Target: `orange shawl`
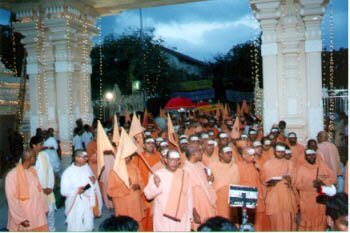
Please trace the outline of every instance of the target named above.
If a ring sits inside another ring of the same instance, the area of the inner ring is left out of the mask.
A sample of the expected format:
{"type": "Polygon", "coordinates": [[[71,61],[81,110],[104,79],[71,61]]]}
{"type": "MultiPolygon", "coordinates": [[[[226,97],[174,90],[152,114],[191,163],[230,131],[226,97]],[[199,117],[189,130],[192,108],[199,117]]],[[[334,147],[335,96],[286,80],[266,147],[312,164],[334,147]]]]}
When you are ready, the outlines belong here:
{"type": "MultiPolygon", "coordinates": [[[[24,167],[23,169],[22,163],[18,163],[18,164],[16,167],[17,180],[16,191],[16,198],[21,201],[24,201],[29,199],[29,189],[26,175],[25,174],[24,167]]],[[[28,170],[38,179],[37,173],[33,167],[30,167],[28,170]]],[[[41,187],[39,183],[38,186],[38,191],[41,192],[41,187]]]]}
{"type": "Polygon", "coordinates": [[[177,169],[174,173],[171,190],[168,198],[165,210],[163,215],[175,221],[176,221],[180,222],[185,212],[187,203],[187,191],[189,187],[189,177],[187,173],[182,169],[177,169]]]}

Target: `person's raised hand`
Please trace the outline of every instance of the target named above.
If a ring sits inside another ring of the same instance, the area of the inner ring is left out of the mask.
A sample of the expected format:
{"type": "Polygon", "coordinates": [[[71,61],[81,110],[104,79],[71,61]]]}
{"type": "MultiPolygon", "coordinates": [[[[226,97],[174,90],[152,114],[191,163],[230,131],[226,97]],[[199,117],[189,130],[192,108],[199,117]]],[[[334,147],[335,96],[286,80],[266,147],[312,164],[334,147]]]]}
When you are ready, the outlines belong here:
{"type": "Polygon", "coordinates": [[[154,175],[154,182],[157,187],[159,187],[161,180],[158,175],[154,175]]]}

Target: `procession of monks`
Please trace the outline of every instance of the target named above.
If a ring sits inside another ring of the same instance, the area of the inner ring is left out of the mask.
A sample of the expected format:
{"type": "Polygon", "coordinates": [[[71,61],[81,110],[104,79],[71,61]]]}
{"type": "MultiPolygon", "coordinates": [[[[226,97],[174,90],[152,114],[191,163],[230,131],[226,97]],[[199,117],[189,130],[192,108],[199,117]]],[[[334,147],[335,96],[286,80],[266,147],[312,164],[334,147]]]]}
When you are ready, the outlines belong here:
{"type": "MultiPolygon", "coordinates": [[[[139,222],[141,231],[186,231],[195,230],[208,219],[215,216],[221,216],[231,220],[238,228],[242,222],[242,209],[229,206],[229,185],[242,185],[258,188],[258,203],[256,208],[248,210],[249,222],[253,223],[256,231],[323,231],[327,228],[325,203],[318,203],[321,186],[337,185],[337,176],[341,175],[339,154],[335,146],[327,140],[327,132],[321,131],[317,137],[318,143],[314,140],[309,140],[306,146],[299,143],[295,132],[287,132],[286,123],[282,121],[272,127],[271,131],[263,134],[259,119],[252,115],[245,109],[238,110],[235,117],[229,114],[227,107],[219,106],[216,111],[180,113],[172,117],[162,112],[160,117],[167,118],[168,126],[167,130],[160,129],[152,120],[152,116],[146,112],[142,121],[134,115],[131,125],[135,141],[138,145],[139,150],[127,159],[126,164],[131,188],[126,187],[115,172],[110,171],[106,196],[112,197],[115,215],[127,215],[139,222]],[[173,208],[182,210],[180,216],[164,214],[173,208]],[[182,182],[176,180],[176,176],[169,173],[172,169],[174,174],[183,171],[187,176],[182,176],[182,182]],[[180,187],[185,197],[180,196],[173,197],[180,187]],[[173,124],[177,127],[176,133],[173,124]]],[[[92,166],[96,159],[91,159],[92,166]]],[[[88,151],[89,156],[94,155],[88,151]]]]}
{"type": "MultiPolygon", "coordinates": [[[[167,119],[167,128],[163,130],[146,110],[142,119],[134,114],[131,122],[128,114],[124,127],[120,130],[115,119],[113,130],[107,130],[108,139],[113,147],[104,147],[97,130],[95,137],[87,146],[88,164],[95,176],[102,194],[102,199],[106,207],[114,211],[115,216],[129,216],[139,223],[139,231],[195,231],[208,220],[217,216],[226,218],[238,228],[242,225],[242,208],[230,206],[230,185],[239,185],[253,187],[258,189],[257,206],[247,211],[249,222],[254,225],[255,231],[325,231],[327,226],[326,206],[324,200],[326,189],[336,189],[338,176],[342,175],[339,153],[334,144],[328,142],[327,133],[321,130],[316,139],[309,139],[305,146],[298,142],[296,132],[289,132],[284,120],[272,126],[270,132],[263,132],[260,119],[251,113],[246,105],[237,108],[236,114],[230,113],[227,106],[218,105],[214,111],[196,111],[165,115],[165,111],[161,110],[160,118],[167,119]],[[133,142],[126,142],[125,137],[129,137],[133,142]],[[135,148],[127,154],[126,148],[135,148]],[[124,135],[124,128],[128,135],[124,135]],[[124,136],[120,138],[120,131],[124,136]]],[[[347,193],[347,169],[344,191],[347,193]]]]}

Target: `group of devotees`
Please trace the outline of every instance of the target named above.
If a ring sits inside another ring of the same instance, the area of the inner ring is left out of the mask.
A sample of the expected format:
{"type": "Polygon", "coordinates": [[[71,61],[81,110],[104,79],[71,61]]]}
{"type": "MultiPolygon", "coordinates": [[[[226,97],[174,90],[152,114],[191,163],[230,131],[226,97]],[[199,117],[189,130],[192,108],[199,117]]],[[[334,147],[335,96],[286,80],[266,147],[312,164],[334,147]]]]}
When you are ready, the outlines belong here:
{"type": "Polygon", "coordinates": [[[7,174],[5,184],[8,207],[8,223],[7,227],[9,231],[55,231],[55,197],[53,190],[56,182],[60,182],[60,194],[65,197],[65,210],[67,231],[93,231],[98,226],[94,226],[94,218],[101,216],[102,206],[113,212],[115,216],[127,216],[138,222],[138,231],[196,231],[209,220],[215,217],[224,218],[239,228],[242,223],[242,208],[230,206],[230,185],[252,186],[258,190],[256,207],[247,210],[248,220],[254,227],[255,231],[305,231],[348,230],[347,166],[343,187],[339,187],[338,179],[342,174],[339,153],[336,146],[328,140],[326,131],[319,131],[317,138],[307,140],[304,145],[299,141],[296,132],[288,132],[287,122],[281,121],[272,126],[269,132],[263,132],[260,119],[249,113],[237,110],[236,114],[231,114],[224,108],[211,112],[189,112],[167,117],[163,113],[159,118],[167,119],[168,129],[158,126],[151,114],[145,112],[142,122],[134,113],[132,121],[125,120],[124,128],[137,147],[138,151],[124,158],[129,183],[127,186],[114,170],[115,156],[118,147],[128,147],[113,140],[113,130],[105,127],[105,132],[115,150],[103,150],[104,166],[99,173],[97,153],[103,143],[99,143],[96,128],[87,126],[78,130],[73,143],[73,159],[71,165],[62,172],[57,164],[57,143],[48,143],[55,140],[53,133],[44,138],[38,134],[30,139],[29,148],[24,150],[18,164],[7,174]]]}

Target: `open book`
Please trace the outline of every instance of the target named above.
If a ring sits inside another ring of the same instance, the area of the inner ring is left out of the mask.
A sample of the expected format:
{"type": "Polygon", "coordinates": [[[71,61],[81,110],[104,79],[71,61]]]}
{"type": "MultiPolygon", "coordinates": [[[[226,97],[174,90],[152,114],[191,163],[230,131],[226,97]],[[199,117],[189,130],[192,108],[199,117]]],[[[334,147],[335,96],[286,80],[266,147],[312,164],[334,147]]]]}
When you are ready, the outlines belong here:
{"type": "Polygon", "coordinates": [[[283,179],[283,176],[276,176],[272,177],[264,182],[266,183],[267,184],[273,181],[279,181],[283,179]]]}

